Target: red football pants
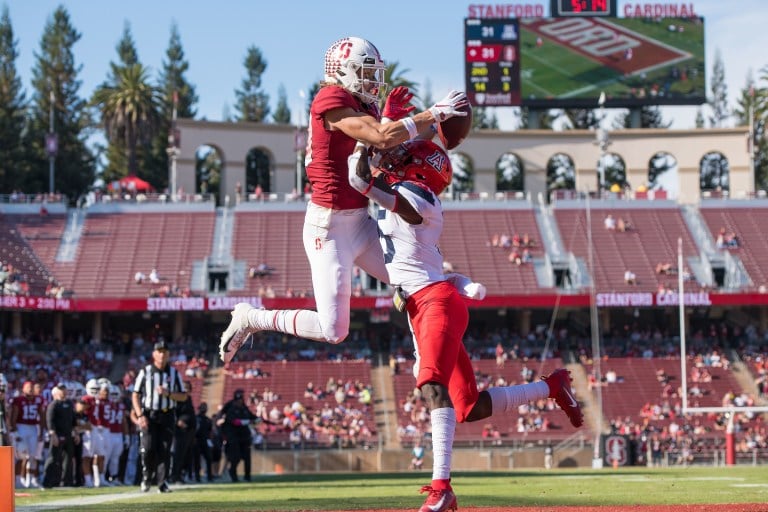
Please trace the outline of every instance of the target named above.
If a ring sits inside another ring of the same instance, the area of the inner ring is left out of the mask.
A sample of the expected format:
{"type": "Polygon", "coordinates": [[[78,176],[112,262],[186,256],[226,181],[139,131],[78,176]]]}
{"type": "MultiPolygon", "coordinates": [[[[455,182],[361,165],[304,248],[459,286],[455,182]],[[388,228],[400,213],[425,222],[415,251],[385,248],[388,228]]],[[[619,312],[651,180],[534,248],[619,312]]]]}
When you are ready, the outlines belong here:
{"type": "Polygon", "coordinates": [[[453,285],[444,281],[429,286],[412,295],[407,302],[407,309],[415,337],[420,360],[417,381],[418,388],[429,382],[439,383],[447,388],[455,409],[457,422],[463,422],[475,404],[479,395],[472,365],[463,343],[463,336],[468,325],[469,316],[467,307],[453,285]]]}

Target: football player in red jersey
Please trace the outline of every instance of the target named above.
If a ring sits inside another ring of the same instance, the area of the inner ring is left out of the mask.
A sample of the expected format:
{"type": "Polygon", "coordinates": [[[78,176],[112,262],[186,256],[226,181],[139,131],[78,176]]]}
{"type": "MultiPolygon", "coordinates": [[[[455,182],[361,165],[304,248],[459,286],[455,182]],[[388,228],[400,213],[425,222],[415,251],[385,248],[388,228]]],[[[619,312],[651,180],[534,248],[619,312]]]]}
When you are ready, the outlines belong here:
{"type": "Polygon", "coordinates": [[[421,490],[429,494],[419,512],[441,512],[457,509],[457,500],[450,483],[453,439],[457,422],[472,422],[516,410],[518,406],[538,399],[553,398],[564,409],[573,425],[577,427],[582,424],[582,413],[570,390],[571,383],[566,369],[555,370],[545,381],[514,386],[498,386],[479,392],[472,364],[462,341],[469,319],[468,308],[454,286],[448,283],[443,272],[443,257],[438,247],[443,225],[443,211],[439,196],[452,180],[452,169],[449,157],[442,148],[428,140],[414,140],[402,144],[373,158],[377,163],[379,176],[374,179],[366,150],[360,143],[349,159],[348,177],[351,186],[364,193],[375,182],[380,185],[381,195],[395,196],[396,200],[377,201],[385,208],[377,220],[390,283],[396,287],[395,304],[399,310],[407,312],[413,332],[417,359],[414,370],[418,386],[429,407],[434,459],[432,482],[421,490]],[[388,205],[393,202],[401,206],[397,213],[388,205]]]}
{"type": "Polygon", "coordinates": [[[42,412],[43,400],[41,396],[35,396],[33,392],[33,381],[25,381],[22,386],[21,394],[12,400],[10,415],[8,423],[11,440],[15,448],[16,460],[17,487],[39,487],[37,476],[38,443],[42,442],[42,436],[45,429],[45,419],[42,412]]]}
{"type": "Polygon", "coordinates": [[[415,107],[408,105],[413,95],[404,87],[395,88],[387,98],[383,111],[379,113],[378,102],[385,89],[385,64],[375,46],[363,38],[347,37],[333,43],[325,54],[324,80],[310,107],[306,161],[307,175],[312,185],[312,196],[307,208],[303,231],[304,246],[311,266],[314,296],[317,310],[258,310],[246,303],[236,304],[229,326],[221,336],[220,356],[227,364],[252,333],[261,330],[279,331],[303,338],[336,344],[344,340],[349,330],[353,267],[357,266],[380,281],[388,282],[382,251],[379,245],[376,223],[368,214],[368,198],[349,185],[347,159],[358,141],[380,149],[388,148],[431,131],[433,124],[455,116],[466,116],[468,112],[460,110],[468,104],[466,94],[453,90],[445,98],[428,109],[410,117],[415,107]]]}

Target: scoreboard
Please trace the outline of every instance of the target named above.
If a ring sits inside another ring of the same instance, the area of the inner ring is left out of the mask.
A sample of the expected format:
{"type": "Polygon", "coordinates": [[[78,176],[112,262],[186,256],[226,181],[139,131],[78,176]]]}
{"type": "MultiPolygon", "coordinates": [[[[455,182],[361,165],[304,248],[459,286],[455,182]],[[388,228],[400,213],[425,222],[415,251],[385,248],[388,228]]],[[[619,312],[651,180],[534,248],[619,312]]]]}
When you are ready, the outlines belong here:
{"type": "Polygon", "coordinates": [[[519,37],[519,23],[517,19],[490,18],[486,19],[469,19],[465,20],[465,78],[466,90],[470,103],[479,106],[512,106],[521,105],[519,56],[520,52],[519,37]]]}
{"type": "Polygon", "coordinates": [[[551,5],[551,17],[587,16],[594,17],[601,16],[613,17],[617,16],[617,0],[552,0],[551,5]]]}

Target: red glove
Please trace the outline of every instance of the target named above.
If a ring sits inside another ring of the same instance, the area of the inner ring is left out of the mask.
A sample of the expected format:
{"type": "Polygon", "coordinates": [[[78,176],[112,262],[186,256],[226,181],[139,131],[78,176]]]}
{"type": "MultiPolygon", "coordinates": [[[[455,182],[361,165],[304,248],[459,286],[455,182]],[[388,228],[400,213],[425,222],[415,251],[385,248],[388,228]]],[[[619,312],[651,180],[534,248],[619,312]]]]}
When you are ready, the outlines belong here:
{"type": "Polygon", "coordinates": [[[399,86],[394,88],[387,98],[383,109],[382,116],[387,118],[393,121],[397,121],[405,117],[413,111],[416,107],[409,104],[414,95],[410,92],[408,88],[404,86],[399,86]]]}

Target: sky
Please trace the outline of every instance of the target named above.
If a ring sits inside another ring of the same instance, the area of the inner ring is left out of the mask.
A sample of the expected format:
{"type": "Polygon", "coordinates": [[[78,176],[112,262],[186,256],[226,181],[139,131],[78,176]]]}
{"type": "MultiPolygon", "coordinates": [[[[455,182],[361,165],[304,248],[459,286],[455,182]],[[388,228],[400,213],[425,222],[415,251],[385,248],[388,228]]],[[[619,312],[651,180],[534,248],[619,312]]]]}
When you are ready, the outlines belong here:
{"type": "MultiPolygon", "coordinates": [[[[226,112],[234,115],[235,93],[245,76],[244,59],[250,45],[259,48],[268,65],[261,81],[274,111],[280,85],[284,87],[295,124],[304,104],[301,94],[322,78],[324,52],[335,40],[350,35],[366,38],[377,46],[386,62],[396,62],[407,78],[423,86],[429,83],[433,99],[441,98],[452,89],[464,90],[464,21],[472,3],[453,0],[391,0],[387,2],[299,0],[221,0],[212,3],[193,0],[58,0],[0,0],[0,6],[7,5],[19,54],[16,64],[29,97],[31,74],[44,28],[58,5],[65,5],[73,25],[83,35],[73,49],[77,65],[82,65],[80,94],[87,98],[107,78],[110,62],[118,60],[116,48],[127,23],[132,31],[140,62],[151,69],[153,79],[158,77],[168,46],[172,23],[177,24],[189,69],[185,78],[196,87],[198,118],[220,122],[226,112]]],[[[704,17],[708,82],[717,50],[724,61],[729,101],[733,106],[750,72],[756,79],[768,64],[768,28],[768,3],[764,0],[699,0],[692,3],[697,14],[704,17]]],[[[665,107],[663,113],[674,129],[694,128],[696,107],[665,107]]],[[[502,130],[515,126],[511,108],[498,108],[496,113],[502,130]]],[[[545,5],[548,13],[549,0],[493,3],[545,5]]],[[[625,4],[639,3],[619,0],[619,13],[625,4]]]]}

